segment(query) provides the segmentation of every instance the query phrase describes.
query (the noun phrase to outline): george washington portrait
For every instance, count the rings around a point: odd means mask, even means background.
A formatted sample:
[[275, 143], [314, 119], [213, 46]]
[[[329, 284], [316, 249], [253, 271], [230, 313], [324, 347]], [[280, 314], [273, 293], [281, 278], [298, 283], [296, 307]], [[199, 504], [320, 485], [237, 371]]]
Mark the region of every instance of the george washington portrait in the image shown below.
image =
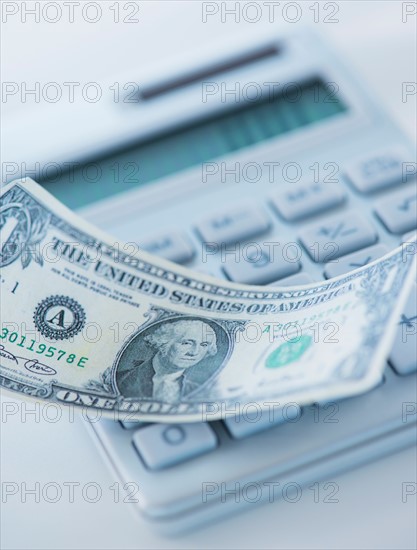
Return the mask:
[[196, 318], [177, 318], [159, 322], [136, 335], [129, 343], [122, 353], [117, 366], [116, 381], [120, 393], [127, 398], [146, 398], [154, 401], [177, 404], [202, 387], [220, 368], [227, 354], [228, 346], [228, 339], [224, 329], [214, 322]]

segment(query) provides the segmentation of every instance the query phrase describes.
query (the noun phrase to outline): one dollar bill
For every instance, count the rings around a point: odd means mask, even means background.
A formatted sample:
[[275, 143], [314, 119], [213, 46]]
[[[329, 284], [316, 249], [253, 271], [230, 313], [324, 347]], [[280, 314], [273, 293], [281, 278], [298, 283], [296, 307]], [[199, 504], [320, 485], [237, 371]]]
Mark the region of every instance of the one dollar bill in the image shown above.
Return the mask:
[[1, 320], [0, 343], [0, 383], [2, 388], [19, 393], [23, 397], [98, 410], [107, 416], [147, 421], [188, 422], [217, 419], [229, 414], [238, 414], [245, 405], [255, 403], [261, 408], [292, 403], [303, 404], [340, 398], [366, 391], [379, 382], [402, 307], [415, 273], [415, 249], [400, 247], [373, 263], [334, 279], [301, 287], [287, 288], [238, 285], [197, 273], [143, 252], [128, 253], [125, 247], [75, 215], [29, 178], [8, 184], [2, 189], [0, 213]]

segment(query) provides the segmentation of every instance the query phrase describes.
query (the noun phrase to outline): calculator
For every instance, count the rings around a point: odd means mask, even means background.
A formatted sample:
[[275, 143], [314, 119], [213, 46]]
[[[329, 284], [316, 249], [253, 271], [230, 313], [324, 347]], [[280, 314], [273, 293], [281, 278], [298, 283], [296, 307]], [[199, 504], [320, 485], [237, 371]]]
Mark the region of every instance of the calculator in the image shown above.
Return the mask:
[[[282, 286], [295, 286], [331, 278], [363, 266], [402, 243], [412, 247], [417, 226], [416, 154], [413, 146], [358, 81], [316, 35], [305, 33], [264, 40], [215, 53], [190, 67], [179, 64], [163, 74], [153, 73], [146, 81], [118, 86], [109, 127], [108, 120], [96, 125], [103, 138], [81, 164], [40, 179], [45, 188], [70, 207], [129, 246], [138, 247], [195, 270], [239, 283]], [[334, 402], [314, 403], [284, 415], [253, 412], [228, 417], [222, 421], [187, 424], [151, 424], [103, 419], [87, 425], [100, 450], [128, 491], [132, 483], [138, 490], [136, 508], [157, 530], [168, 533], [182, 532], [283, 496], [282, 488], [304, 487], [416, 443], [417, 335], [417, 291], [415, 282], [399, 321], [395, 339], [381, 383], [366, 394]], [[130, 320], [126, 320], [120, 337], [128, 337]]]

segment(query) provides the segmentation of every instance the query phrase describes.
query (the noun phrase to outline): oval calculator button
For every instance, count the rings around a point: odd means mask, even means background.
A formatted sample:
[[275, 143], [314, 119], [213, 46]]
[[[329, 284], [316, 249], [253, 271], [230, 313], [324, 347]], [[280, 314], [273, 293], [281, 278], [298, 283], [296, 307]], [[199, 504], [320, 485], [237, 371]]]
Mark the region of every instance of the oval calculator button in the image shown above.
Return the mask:
[[417, 228], [417, 191], [416, 187], [412, 187], [386, 197], [377, 202], [375, 211], [377, 215], [390, 232], [396, 234], [400, 234]]
[[346, 197], [346, 193], [340, 188], [340, 184], [335, 183], [331, 184], [315, 183], [308, 185], [296, 185], [293, 189], [287, 190], [278, 194], [272, 198], [272, 204], [281, 216], [281, 217], [290, 222], [300, 220], [335, 207], [343, 203]]
[[231, 280], [238, 283], [263, 285], [291, 275], [298, 272], [301, 267], [299, 260], [301, 256], [301, 248], [295, 243], [291, 243], [291, 247], [273, 246], [275, 244], [280, 244], [270, 242], [270, 246], [260, 245], [257, 243], [250, 243], [242, 249], [240, 254], [227, 256], [223, 269], [227, 277]]
[[141, 245], [143, 249], [151, 253], [177, 263], [184, 263], [192, 259], [195, 253], [195, 251], [187, 238], [179, 232], [171, 232], [169, 233], [161, 234], [146, 240], [141, 241]]
[[377, 239], [377, 233], [367, 219], [353, 213], [331, 219], [326, 219], [303, 230], [300, 234], [299, 238], [312, 260], [316, 262], [328, 262], [350, 253], [371, 245], [375, 243]]
[[136, 449], [149, 469], [154, 470], [158, 470], [166, 468], [185, 461], [213, 450], [217, 445], [217, 439], [212, 429], [205, 423], [192, 423], [188, 424], [155, 424], [139, 429], [133, 436], [133, 444]]
[[196, 228], [201, 238], [205, 242], [216, 243], [220, 246], [243, 241], [264, 233], [270, 228], [270, 222], [266, 215], [261, 209], [249, 206], [224, 212], [213, 216], [201, 222]]
[[345, 168], [345, 175], [351, 184], [359, 191], [363, 193], [368, 193], [382, 189], [411, 180], [415, 175], [415, 171], [406, 169], [408, 165], [412, 166], [409, 155], [406, 150], [400, 147], [393, 147], [362, 156], [351, 161]]

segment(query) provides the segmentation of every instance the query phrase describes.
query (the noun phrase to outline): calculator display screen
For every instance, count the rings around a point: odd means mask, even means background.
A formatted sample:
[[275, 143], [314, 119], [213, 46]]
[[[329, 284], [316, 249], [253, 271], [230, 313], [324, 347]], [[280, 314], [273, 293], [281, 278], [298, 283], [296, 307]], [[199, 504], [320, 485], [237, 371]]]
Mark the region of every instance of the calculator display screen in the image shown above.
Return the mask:
[[334, 89], [319, 79], [312, 79], [301, 84], [293, 84], [283, 88], [282, 93], [269, 93], [259, 101], [248, 101], [240, 103], [227, 111], [153, 138], [98, 160], [89, 162], [82, 166], [72, 166], [66, 171], [52, 173], [40, 181], [46, 189], [71, 208], [77, 208], [145, 184], [187, 168], [211, 161], [219, 157], [319, 122], [345, 111], [346, 107], [341, 101]]

